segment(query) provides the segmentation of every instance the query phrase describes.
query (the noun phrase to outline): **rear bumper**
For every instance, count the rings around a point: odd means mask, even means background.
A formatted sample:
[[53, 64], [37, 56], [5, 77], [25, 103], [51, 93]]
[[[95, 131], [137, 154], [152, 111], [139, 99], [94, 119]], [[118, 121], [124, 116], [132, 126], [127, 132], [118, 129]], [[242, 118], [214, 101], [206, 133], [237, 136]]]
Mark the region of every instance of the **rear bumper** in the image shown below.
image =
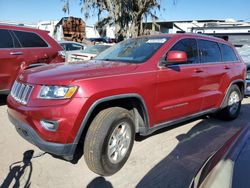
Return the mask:
[[14, 117], [9, 113], [8, 112], [8, 117], [11, 122], [15, 127], [18, 133], [26, 140], [31, 143], [35, 145], [42, 150], [49, 153], [56, 155], [61, 156], [69, 160], [73, 159], [74, 152], [76, 145], [74, 144], [62, 144], [49, 142], [42, 139], [35, 131], [32, 127], [22, 122]]

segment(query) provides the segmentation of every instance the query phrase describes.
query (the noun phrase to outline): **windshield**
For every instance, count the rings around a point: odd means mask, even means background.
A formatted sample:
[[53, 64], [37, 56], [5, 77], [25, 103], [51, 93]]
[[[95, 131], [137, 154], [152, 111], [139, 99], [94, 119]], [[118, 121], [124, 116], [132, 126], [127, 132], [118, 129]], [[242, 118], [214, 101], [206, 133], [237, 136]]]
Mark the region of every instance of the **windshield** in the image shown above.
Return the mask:
[[80, 52], [84, 53], [97, 54], [98, 54], [110, 47], [111, 46], [105, 45], [97, 45], [93, 46], [89, 46], [87, 47], [82, 51]]
[[137, 38], [129, 39], [117, 44], [110, 48], [99, 54], [95, 59], [99, 60], [114, 61], [122, 61], [136, 63], [140, 63], [145, 61], [151, 57], [169, 38], [170, 37], [145, 37], [141, 38]]

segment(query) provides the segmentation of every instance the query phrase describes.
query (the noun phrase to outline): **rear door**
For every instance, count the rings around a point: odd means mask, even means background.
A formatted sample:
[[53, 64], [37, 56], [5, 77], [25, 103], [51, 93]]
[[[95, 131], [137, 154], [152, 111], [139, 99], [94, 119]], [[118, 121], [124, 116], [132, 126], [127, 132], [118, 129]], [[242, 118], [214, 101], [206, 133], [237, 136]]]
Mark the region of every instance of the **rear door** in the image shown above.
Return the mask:
[[158, 73], [157, 91], [156, 104], [156, 114], [157, 124], [176, 119], [182, 118], [200, 111], [201, 106], [203, 98], [203, 94], [201, 89], [203, 85], [206, 74], [203, 70], [201, 64], [199, 64], [199, 60], [198, 56], [196, 39], [182, 39], [176, 43], [170, 50], [185, 51], [187, 54], [188, 62], [172, 65], [170, 65], [160, 69]]
[[0, 80], [0, 90], [9, 90], [18, 73], [18, 72], [23, 61], [23, 52], [18, 41], [12, 36], [10, 31], [6, 29], [0, 29]]
[[[49, 63], [51, 59], [49, 58], [52, 56], [52, 52], [51, 48], [47, 42], [39, 35], [37, 33], [24, 31], [13, 30], [13, 34], [16, 36], [20, 43], [22, 47], [24, 52], [26, 55], [25, 55], [27, 66], [30, 64], [39, 63]], [[29, 55], [28, 57], [27, 55], [28, 53]]]
[[203, 111], [204, 110], [214, 108], [218, 105], [218, 101], [224, 96], [224, 91], [220, 88], [223, 87], [223, 83], [227, 78], [227, 74], [229, 74], [232, 69], [233, 64], [229, 62], [223, 62], [222, 57], [222, 56], [219, 44], [216, 42], [202, 39], [198, 39], [198, 44], [201, 61], [203, 65], [203, 69], [207, 72], [207, 74], [204, 85], [202, 89], [204, 93], [204, 98], [202, 106]]

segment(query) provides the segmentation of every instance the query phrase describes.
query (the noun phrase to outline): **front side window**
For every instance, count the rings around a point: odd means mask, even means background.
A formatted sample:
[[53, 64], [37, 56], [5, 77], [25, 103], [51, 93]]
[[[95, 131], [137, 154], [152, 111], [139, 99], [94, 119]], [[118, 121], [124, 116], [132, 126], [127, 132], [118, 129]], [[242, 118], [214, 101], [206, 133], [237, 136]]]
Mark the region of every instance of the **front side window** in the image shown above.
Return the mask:
[[22, 46], [22, 47], [26, 48], [37, 47], [48, 47], [48, 45], [40, 36], [35, 33], [20, 31], [13, 31], [16, 36], [20, 42]]
[[186, 52], [188, 60], [187, 63], [198, 63], [199, 61], [198, 62], [198, 57], [197, 44], [195, 39], [183, 39], [179, 41], [171, 48], [170, 52], [171, 51], [182, 51]]
[[136, 38], [128, 39], [113, 46], [103, 52], [96, 57], [95, 59], [99, 60], [114, 61], [128, 62], [135, 63], [140, 63], [144, 62], [148, 59], [164, 44], [169, 40], [169, 37], [152, 37], [148, 37]]
[[14, 48], [14, 41], [10, 34], [8, 30], [2, 29], [0, 29], [0, 48]]
[[222, 53], [223, 61], [237, 61], [238, 59], [233, 49], [231, 49], [233, 48], [225, 44], [220, 44], [221, 49]]
[[198, 41], [199, 51], [200, 49], [201, 62], [204, 63], [217, 62], [221, 62], [221, 54], [220, 49], [217, 43], [212, 41], [205, 40], [199, 39]]

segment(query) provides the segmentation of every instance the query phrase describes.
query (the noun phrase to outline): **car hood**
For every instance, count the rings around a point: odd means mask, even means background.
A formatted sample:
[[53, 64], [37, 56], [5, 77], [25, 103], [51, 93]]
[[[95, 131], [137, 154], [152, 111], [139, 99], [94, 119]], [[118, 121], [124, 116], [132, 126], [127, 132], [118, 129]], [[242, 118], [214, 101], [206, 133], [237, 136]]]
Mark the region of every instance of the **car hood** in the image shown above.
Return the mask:
[[107, 76], [112, 76], [126, 73], [130, 73], [138, 67], [138, 65], [129, 63], [119, 62], [104, 61], [90, 60], [90, 61], [71, 63], [67, 63], [55, 64], [47, 65], [31, 69], [25, 71], [20, 75], [19, 75], [18, 79], [25, 82], [33, 84], [49, 84], [47, 85], [56, 84], [62, 85], [69, 84], [75, 80], [93, 78]]

